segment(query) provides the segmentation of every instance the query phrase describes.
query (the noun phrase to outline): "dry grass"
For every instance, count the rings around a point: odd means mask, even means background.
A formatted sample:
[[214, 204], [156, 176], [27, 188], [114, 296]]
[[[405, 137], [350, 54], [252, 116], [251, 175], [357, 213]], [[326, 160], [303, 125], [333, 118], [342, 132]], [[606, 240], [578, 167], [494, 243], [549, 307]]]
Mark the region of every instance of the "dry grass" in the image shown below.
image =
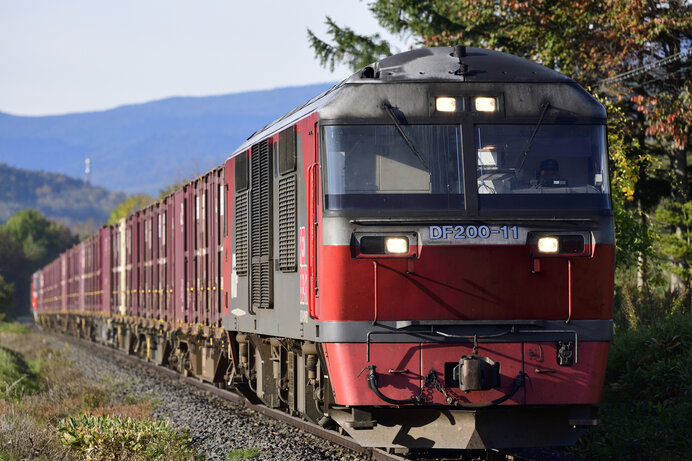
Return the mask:
[[67, 459], [69, 451], [61, 442], [55, 428], [39, 423], [36, 419], [15, 407], [4, 408], [0, 415], [0, 459], [9, 461], [14, 460], [36, 459], [41, 460], [50, 460]]
[[92, 408], [88, 413], [95, 416], [108, 415], [108, 416], [124, 418], [130, 417], [136, 419], [145, 420], [150, 418], [154, 407], [152, 403], [145, 400], [144, 402], [132, 404], [109, 404]]
[[0, 393], [0, 459], [10, 461], [29, 459], [47, 460], [60, 459], [64, 460], [83, 459], [82, 455], [70, 451], [58, 433], [57, 426], [64, 418], [84, 414], [99, 416], [105, 415], [116, 418], [131, 418], [144, 421], [150, 419], [154, 404], [146, 400], [129, 398], [123, 403], [110, 402], [109, 389], [118, 384], [87, 381], [72, 365], [63, 352], [54, 349], [49, 341], [37, 333], [0, 323], [0, 352], [4, 353], [0, 373], [0, 391], [13, 385], [12, 392]]

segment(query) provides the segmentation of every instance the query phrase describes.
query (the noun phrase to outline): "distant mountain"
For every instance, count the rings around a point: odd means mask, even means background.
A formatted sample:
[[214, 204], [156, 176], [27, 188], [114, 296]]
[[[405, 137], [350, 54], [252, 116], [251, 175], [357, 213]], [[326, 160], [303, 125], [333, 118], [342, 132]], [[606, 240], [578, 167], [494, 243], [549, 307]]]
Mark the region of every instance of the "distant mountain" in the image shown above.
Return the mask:
[[125, 194], [111, 192], [104, 188], [90, 185], [83, 181], [60, 174], [32, 171], [16, 168], [0, 163], [0, 223], [4, 222], [17, 211], [27, 208], [35, 209], [47, 217], [60, 221], [72, 227], [81, 234], [86, 235], [92, 232], [105, 222], [112, 209], [125, 198]]
[[[331, 83], [208, 97], [178, 97], [142, 104], [126, 106], [100, 112], [38, 117], [17, 116], [0, 113], [0, 162], [27, 169], [55, 172], [83, 178], [85, 158], [90, 158], [92, 171], [90, 182], [114, 190], [121, 190], [129, 194], [143, 192], [155, 195], [161, 189], [177, 180], [189, 179], [219, 165], [247, 138], [258, 129], [330, 87]], [[0, 194], [4, 187], [0, 182]]]

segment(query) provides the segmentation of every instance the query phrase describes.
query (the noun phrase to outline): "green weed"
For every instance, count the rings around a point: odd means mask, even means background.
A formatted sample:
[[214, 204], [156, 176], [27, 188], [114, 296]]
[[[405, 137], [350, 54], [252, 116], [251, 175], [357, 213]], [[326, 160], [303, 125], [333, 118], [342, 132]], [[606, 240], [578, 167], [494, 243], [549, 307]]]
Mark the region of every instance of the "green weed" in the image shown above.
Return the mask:
[[188, 434], [184, 432], [179, 432], [169, 426], [167, 422], [159, 422], [143, 421], [128, 417], [124, 418], [103, 415], [97, 416], [82, 414], [76, 417], [68, 417], [59, 422], [57, 428], [61, 435], [62, 442], [75, 453], [84, 455], [94, 460], [126, 459], [135, 460], [194, 460], [198, 459], [189, 447], [190, 439]]
[[26, 394], [35, 393], [39, 388], [39, 377], [34, 367], [24, 359], [22, 355], [10, 349], [0, 345], [0, 399], [18, 399]]
[[0, 333], [19, 334], [25, 335], [30, 333], [30, 329], [26, 326], [22, 324], [14, 322], [10, 322], [0, 321]]
[[[3, 325], [0, 334], [0, 460], [17, 461], [28, 459], [43, 461], [81, 459], [101, 460], [124, 459], [139, 461], [150, 460], [197, 460], [203, 458], [188, 447], [189, 435], [177, 432], [163, 423], [149, 422], [156, 394], [140, 398], [125, 397], [125, 404], [110, 403], [110, 395], [115, 391], [122, 395], [132, 388], [135, 383], [93, 382], [86, 380], [72, 365], [65, 352], [53, 349], [46, 338], [22, 327], [18, 328]], [[83, 412], [89, 415], [74, 416]]]
[[227, 461], [241, 461], [256, 458], [259, 454], [259, 449], [254, 447], [249, 448], [244, 448], [233, 450], [227, 454]]

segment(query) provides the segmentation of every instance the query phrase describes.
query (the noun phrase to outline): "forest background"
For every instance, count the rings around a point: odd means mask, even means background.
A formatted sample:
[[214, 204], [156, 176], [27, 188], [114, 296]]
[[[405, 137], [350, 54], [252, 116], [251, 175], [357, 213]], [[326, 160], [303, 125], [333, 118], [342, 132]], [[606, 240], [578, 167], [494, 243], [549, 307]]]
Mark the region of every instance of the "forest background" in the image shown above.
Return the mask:
[[[505, 0], [485, 1], [463, 0], [378, 0], [369, 2], [369, 9], [386, 31], [410, 37], [417, 47], [459, 45], [493, 49], [521, 56], [570, 76], [597, 97], [607, 109], [611, 184], [616, 230], [617, 253], [614, 322], [616, 339], [611, 350], [603, 409], [609, 420], [583, 440], [575, 450], [586, 457], [628, 457], [644, 459], [670, 459], [692, 451], [692, 445], [684, 433], [692, 409], [690, 385], [692, 369], [690, 304], [692, 297], [692, 192], [690, 182], [690, 127], [692, 119], [692, 86], [689, 69], [692, 40], [692, 1], [615, 0]], [[48, 221], [36, 212], [24, 210], [12, 216], [0, 229], [0, 318], [20, 283], [27, 285], [30, 274], [78, 240], [65, 226]], [[323, 65], [333, 67], [337, 63], [347, 63], [355, 70], [393, 53], [392, 46], [378, 35], [360, 35], [326, 17], [329, 37], [318, 37], [308, 30], [308, 40]], [[150, 197], [131, 197], [111, 214], [112, 220], [146, 204]], [[628, 446], [629, 454], [611, 450]]]

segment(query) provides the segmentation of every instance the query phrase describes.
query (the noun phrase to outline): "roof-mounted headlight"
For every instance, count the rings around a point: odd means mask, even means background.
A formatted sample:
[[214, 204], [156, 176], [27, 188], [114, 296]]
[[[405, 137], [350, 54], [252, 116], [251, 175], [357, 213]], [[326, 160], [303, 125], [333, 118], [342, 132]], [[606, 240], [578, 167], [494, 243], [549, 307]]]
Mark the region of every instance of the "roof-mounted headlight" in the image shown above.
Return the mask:
[[495, 112], [497, 109], [497, 105], [496, 98], [492, 97], [476, 97], [474, 100], [474, 106], [476, 111], [481, 112]]
[[457, 106], [456, 98], [450, 97], [436, 97], [436, 110], [439, 112], [456, 112]]

